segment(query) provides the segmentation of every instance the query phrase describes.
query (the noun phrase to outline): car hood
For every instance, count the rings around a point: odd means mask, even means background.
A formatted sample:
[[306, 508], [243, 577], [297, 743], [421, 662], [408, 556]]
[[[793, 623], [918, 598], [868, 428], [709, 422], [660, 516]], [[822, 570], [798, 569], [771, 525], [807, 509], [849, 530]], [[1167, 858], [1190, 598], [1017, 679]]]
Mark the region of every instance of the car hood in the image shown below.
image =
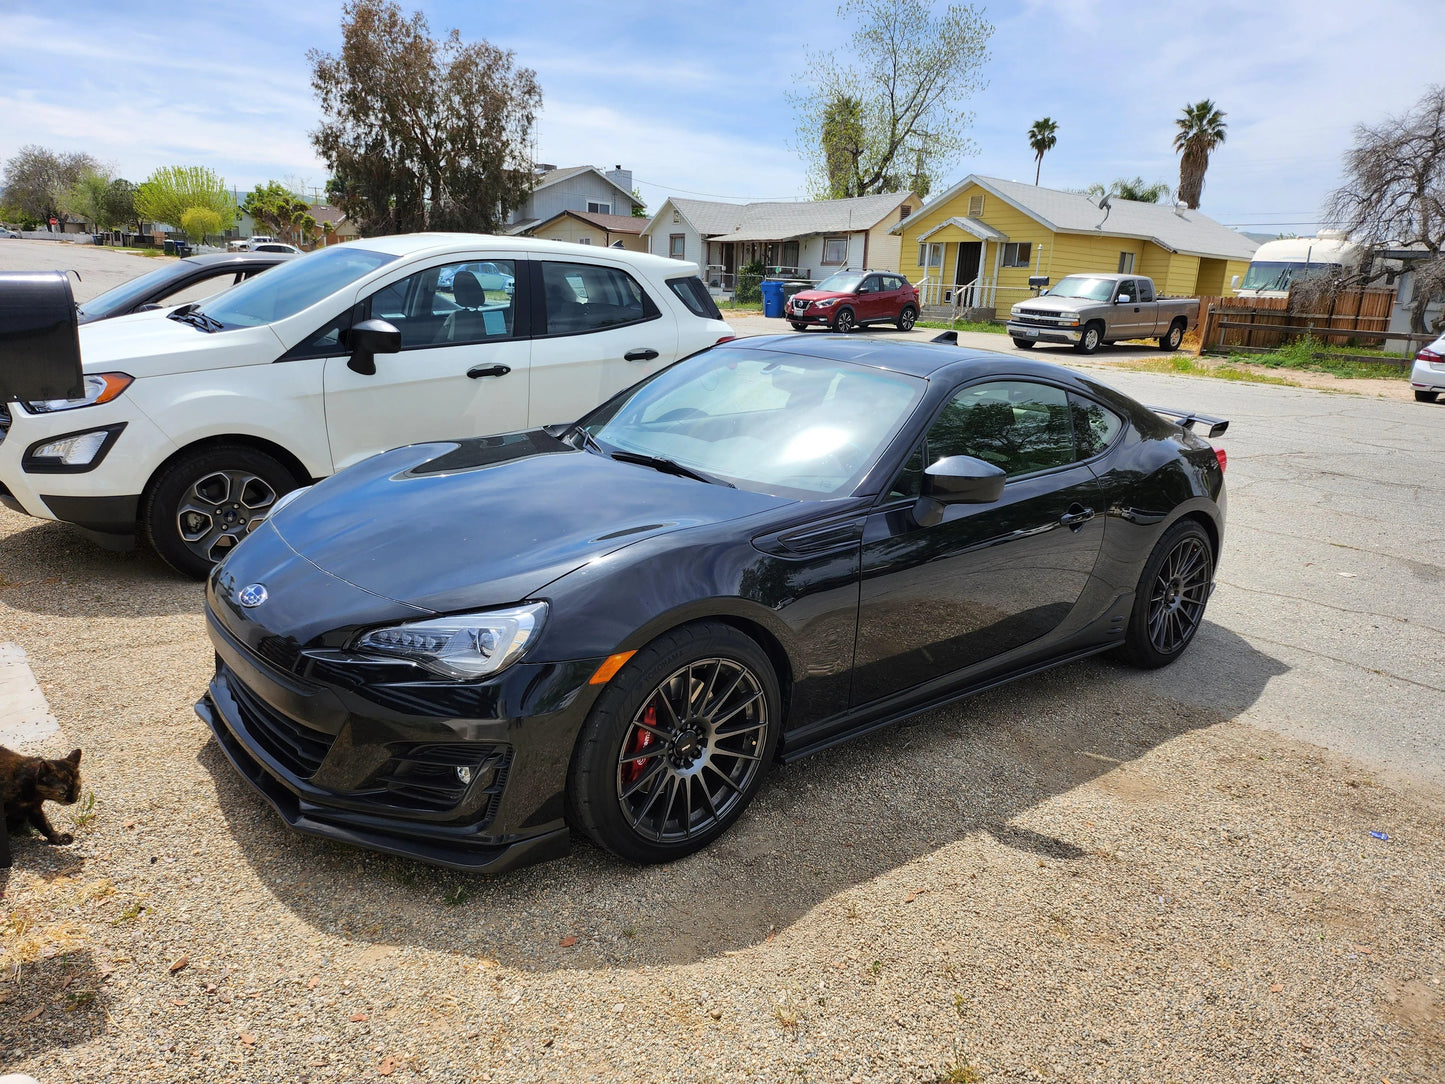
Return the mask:
[[286, 349], [268, 325], [209, 333], [153, 310], [84, 324], [77, 329], [84, 372], [122, 371], [138, 378], [274, 361]]
[[539, 430], [499, 436], [407, 446], [370, 458], [327, 479], [283, 507], [269, 521], [290, 548], [323, 571], [375, 595], [436, 613], [510, 604], [532, 597], [555, 579], [648, 537], [750, 516], [794, 501], [685, 478], [579, 451]]
[[1088, 299], [1046, 295], [1016, 303], [1010, 311], [1018, 311], [1024, 309], [1037, 312], [1057, 313], [1067, 311], [1075, 311], [1082, 307], [1098, 306], [1106, 303]]

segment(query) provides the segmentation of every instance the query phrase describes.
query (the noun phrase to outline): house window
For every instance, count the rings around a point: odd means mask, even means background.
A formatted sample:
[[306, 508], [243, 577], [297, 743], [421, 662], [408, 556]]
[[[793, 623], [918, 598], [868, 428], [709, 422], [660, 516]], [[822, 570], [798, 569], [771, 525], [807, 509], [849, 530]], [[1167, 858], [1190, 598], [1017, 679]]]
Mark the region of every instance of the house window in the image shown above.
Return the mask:
[[1003, 246], [1002, 266], [1010, 268], [1022, 267], [1026, 268], [1030, 266], [1031, 258], [1031, 243], [1008, 243]]
[[782, 266], [792, 269], [797, 269], [799, 262], [799, 243], [795, 241], [782, 243], [782, 256], [781, 260]]
[[1118, 273], [1123, 274], [1128, 274], [1133, 273], [1135, 253], [1130, 252], [1121, 252], [1118, 263]]
[[843, 237], [825, 237], [823, 245], [822, 265], [842, 265], [847, 259], [847, 239]]
[[672, 216], [672, 222], [675, 224], [680, 223], [680, 212], [674, 209]]
[[578, 244], [588, 245], [592, 245], [592, 238], [585, 236], [578, 238]]
[[984, 214], [985, 198], [982, 194], [970, 196], [968, 202], [968, 217], [973, 218], [980, 218]]
[[685, 234], [671, 234], [669, 245], [669, 257], [676, 259], [685, 259]]
[[943, 243], [920, 243], [918, 265], [926, 270], [932, 268], [941, 268], [943, 263]]
[[611, 204], [594, 201], [588, 201], [587, 207], [588, 213], [611, 214]]

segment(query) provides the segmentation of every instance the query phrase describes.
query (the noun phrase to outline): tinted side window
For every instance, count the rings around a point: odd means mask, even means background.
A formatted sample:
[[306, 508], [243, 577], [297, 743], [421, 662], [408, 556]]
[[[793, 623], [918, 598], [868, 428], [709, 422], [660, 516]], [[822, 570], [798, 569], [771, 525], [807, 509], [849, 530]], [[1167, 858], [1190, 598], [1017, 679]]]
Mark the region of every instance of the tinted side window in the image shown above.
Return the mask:
[[705, 319], [721, 320], [722, 316], [706, 287], [697, 276], [666, 280], [667, 284], [693, 314]]
[[927, 458], [930, 463], [952, 455], [969, 455], [1000, 467], [1011, 477], [1065, 465], [1077, 459], [1068, 395], [1060, 388], [1023, 381], [996, 381], [964, 388], [951, 398], [927, 434]]
[[1151, 281], [1139, 278], [1136, 282], [1138, 293], [1138, 300], [1143, 301], [1150, 302], [1155, 300], [1154, 288]]
[[660, 315], [656, 306], [634, 279], [623, 270], [590, 264], [553, 262], [548, 261], [541, 264], [546, 314], [546, 333], [550, 335], [598, 331], [640, 322]]
[[353, 321], [353, 312], [349, 309], [343, 314], [322, 327], [292, 348], [279, 360], [295, 360], [304, 358], [341, 356], [350, 353], [340, 343], [340, 331], [350, 327]]
[[1076, 443], [1080, 458], [1090, 458], [1106, 449], [1113, 441], [1123, 426], [1123, 420], [1111, 411], [1088, 399], [1070, 393], [1069, 400]]

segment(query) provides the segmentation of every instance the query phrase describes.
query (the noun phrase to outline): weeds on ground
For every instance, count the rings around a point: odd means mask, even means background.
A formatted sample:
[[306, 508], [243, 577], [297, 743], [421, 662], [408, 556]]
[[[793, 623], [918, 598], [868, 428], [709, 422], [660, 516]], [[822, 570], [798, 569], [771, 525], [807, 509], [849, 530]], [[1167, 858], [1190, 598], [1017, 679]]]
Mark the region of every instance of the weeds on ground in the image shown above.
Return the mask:
[[1328, 373], [1339, 378], [1408, 379], [1409, 371], [1406, 366], [1387, 364], [1383, 359], [1394, 356], [1381, 351], [1373, 351], [1383, 360], [1379, 363], [1358, 361], [1330, 353], [1328, 347], [1317, 339], [1307, 337], [1284, 345], [1266, 354], [1230, 355], [1229, 362], [1233, 364], [1245, 364], [1276, 368], [1295, 369]]
[[466, 902], [470, 896], [470, 891], [465, 884], [459, 883], [442, 896], [443, 903], [448, 906], [458, 906]]
[[969, 321], [961, 320], [955, 323], [950, 321], [919, 321], [915, 324], [915, 328], [921, 328], [945, 330], [956, 330], [962, 332], [976, 332], [1006, 335], [1006, 328], [1004, 324], [987, 321]]
[[1172, 373], [1235, 381], [1290, 386], [1300, 386], [1296, 382], [1280, 376], [1238, 368], [1229, 363], [1216, 364], [1182, 355], [1175, 356], [1120, 362], [1120, 367], [1138, 371]]
[[784, 1030], [792, 1030], [797, 1028], [800, 1017], [796, 1011], [783, 1004], [779, 1003], [774, 1006], [774, 1017]]
[[84, 799], [70, 815], [71, 824], [78, 829], [82, 829], [88, 826], [96, 817], [96, 799], [93, 791], [87, 791]]

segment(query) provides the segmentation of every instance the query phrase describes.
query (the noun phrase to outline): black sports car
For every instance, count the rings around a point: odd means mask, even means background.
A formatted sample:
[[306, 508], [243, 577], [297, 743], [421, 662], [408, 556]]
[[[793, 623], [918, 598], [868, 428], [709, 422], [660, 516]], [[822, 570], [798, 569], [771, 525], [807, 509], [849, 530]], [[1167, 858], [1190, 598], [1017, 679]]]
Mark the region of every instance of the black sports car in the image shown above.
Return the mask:
[[775, 759], [791, 760], [989, 686], [1110, 648], [1145, 668], [1173, 662], [1200, 628], [1224, 531], [1224, 456], [1189, 429], [1202, 420], [1214, 436], [1228, 423], [1184, 414], [1168, 419], [1091, 379], [1050, 364], [942, 345], [758, 337], [715, 347], [658, 373], [570, 426], [409, 446], [378, 455], [288, 499], [210, 577], [206, 603], [217, 673], [197, 708], [230, 759], [295, 829], [460, 868], [497, 870], [566, 853], [572, 827], [629, 861], [666, 861], [702, 848], [740, 815]]
[[296, 256], [287, 252], [245, 252], [204, 254], [171, 261], [148, 273], [123, 283], [77, 306], [78, 322], [82, 324], [203, 299], [216, 294], [258, 273]]

